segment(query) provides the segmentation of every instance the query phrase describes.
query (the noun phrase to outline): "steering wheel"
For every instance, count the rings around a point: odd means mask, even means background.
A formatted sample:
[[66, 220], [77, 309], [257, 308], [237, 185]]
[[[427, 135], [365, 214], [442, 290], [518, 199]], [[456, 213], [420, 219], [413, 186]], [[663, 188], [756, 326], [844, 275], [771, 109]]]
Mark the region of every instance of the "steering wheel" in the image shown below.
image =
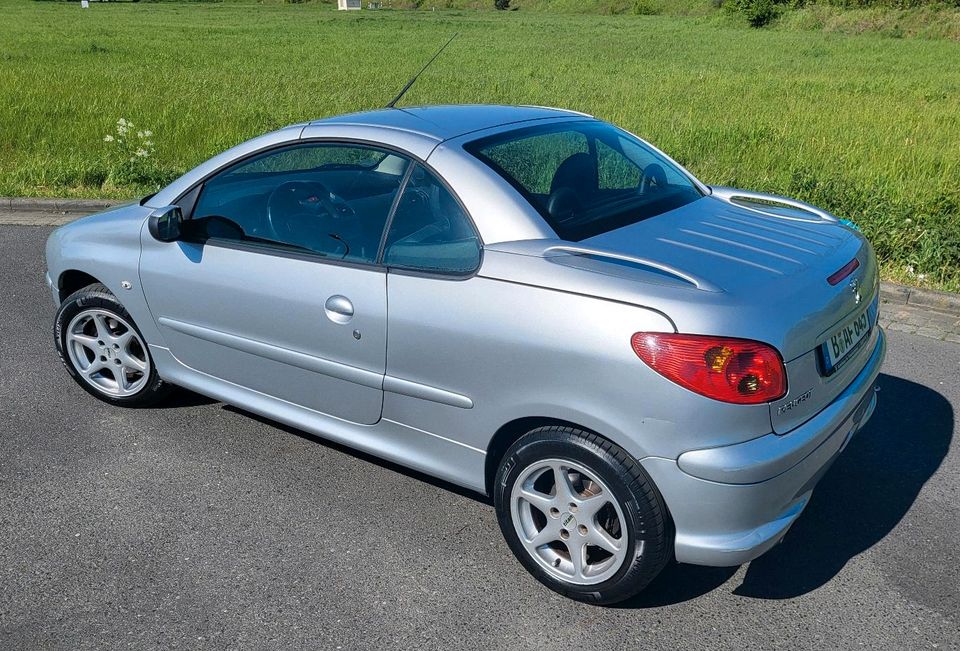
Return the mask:
[[644, 168], [641, 180], [639, 186], [639, 192], [643, 194], [664, 189], [667, 184], [667, 180], [665, 171], [663, 167], [657, 163], [651, 163]]
[[272, 191], [267, 202], [267, 227], [271, 237], [287, 242], [290, 238], [300, 239], [298, 231], [307, 225], [313, 233], [319, 231], [318, 217], [324, 212], [329, 219], [335, 218], [339, 213], [331, 198], [331, 193], [323, 184], [315, 181], [297, 180], [283, 183]]

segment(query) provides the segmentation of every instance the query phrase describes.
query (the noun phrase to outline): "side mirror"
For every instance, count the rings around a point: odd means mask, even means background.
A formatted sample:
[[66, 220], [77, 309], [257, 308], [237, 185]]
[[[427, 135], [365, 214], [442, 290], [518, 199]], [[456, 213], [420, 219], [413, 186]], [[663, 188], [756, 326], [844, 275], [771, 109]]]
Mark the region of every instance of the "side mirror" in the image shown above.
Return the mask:
[[151, 235], [160, 242], [172, 242], [178, 240], [181, 236], [181, 228], [183, 220], [181, 209], [177, 206], [172, 205], [161, 208], [155, 210], [148, 218], [148, 228]]

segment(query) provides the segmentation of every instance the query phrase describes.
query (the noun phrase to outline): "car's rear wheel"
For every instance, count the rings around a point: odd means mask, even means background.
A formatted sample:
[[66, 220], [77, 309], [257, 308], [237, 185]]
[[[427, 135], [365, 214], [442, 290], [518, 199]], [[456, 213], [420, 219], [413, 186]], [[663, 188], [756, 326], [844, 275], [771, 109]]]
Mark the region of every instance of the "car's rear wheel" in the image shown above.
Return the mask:
[[672, 535], [665, 504], [646, 473], [625, 451], [598, 435], [569, 427], [548, 426], [534, 430], [518, 440], [505, 454], [495, 479], [494, 498], [500, 527], [515, 556], [537, 579], [555, 591], [581, 601], [602, 604], [616, 603], [637, 594], [659, 573], [671, 556]]
[[55, 339], [58, 352], [65, 367], [78, 384], [94, 396], [112, 404], [134, 407], [151, 405], [167, 395], [172, 388], [158, 376], [146, 343], [130, 315], [111, 292], [101, 284], [93, 284], [75, 292], [65, 299], [58, 310], [55, 323]]

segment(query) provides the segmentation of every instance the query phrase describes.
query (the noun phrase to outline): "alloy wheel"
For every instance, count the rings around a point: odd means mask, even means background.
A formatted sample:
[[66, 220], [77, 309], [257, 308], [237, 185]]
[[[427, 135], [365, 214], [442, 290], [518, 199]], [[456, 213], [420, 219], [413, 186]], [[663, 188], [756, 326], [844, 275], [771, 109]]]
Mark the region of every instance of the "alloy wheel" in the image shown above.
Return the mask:
[[597, 584], [613, 577], [624, 563], [628, 544], [623, 511], [612, 491], [590, 470], [577, 462], [557, 459], [547, 459], [531, 465], [518, 476], [511, 494], [512, 505], [511, 512], [514, 527], [522, 545], [535, 561], [549, 573], [560, 580], [579, 585]]
[[113, 397], [129, 397], [139, 392], [146, 384], [150, 375], [150, 360], [145, 343], [129, 323], [112, 312], [100, 309], [88, 309], [80, 312], [70, 321], [65, 334], [65, 346], [70, 360], [79, 375], [89, 386], [106, 395]]

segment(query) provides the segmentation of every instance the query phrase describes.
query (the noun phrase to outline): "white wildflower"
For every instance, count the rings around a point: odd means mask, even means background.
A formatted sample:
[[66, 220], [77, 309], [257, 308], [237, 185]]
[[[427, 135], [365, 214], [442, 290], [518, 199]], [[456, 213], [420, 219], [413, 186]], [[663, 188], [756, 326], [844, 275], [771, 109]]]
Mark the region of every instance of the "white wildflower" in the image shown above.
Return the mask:
[[149, 138], [150, 137], [153, 135], [153, 132], [149, 130], [145, 130], [144, 132], [143, 130], [143, 137]]
[[920, 273], [917, 277], [919, 281], [924, 281], [926, 278], [926, 274]]
[[127, 126], [128, 123], [127, 122], [123, 117], [119, 118], [117, 122], [118, 126]]
[[144, 137], [144, 132], [142, 131], [138, 131], [137, 133], [137, 137], [141, 139], [145, 138]]
[[104, 142], [112, 142], [114, 141], [114, 137], [111, 135], [107, 135], [103, 137]]
[[913, 266], [911, 265], [907, 265], [906, 268], [906, 272], [911, 275], [914, 275], [915, 271]]
[[142, 148], [138, 148], [134, 154], [138, 157], [147, 157], [149, 154], [146, 150]]
[[909, 224], [913, 222], [912, 218], [907, 218], [906, 217], [905, 222]]

